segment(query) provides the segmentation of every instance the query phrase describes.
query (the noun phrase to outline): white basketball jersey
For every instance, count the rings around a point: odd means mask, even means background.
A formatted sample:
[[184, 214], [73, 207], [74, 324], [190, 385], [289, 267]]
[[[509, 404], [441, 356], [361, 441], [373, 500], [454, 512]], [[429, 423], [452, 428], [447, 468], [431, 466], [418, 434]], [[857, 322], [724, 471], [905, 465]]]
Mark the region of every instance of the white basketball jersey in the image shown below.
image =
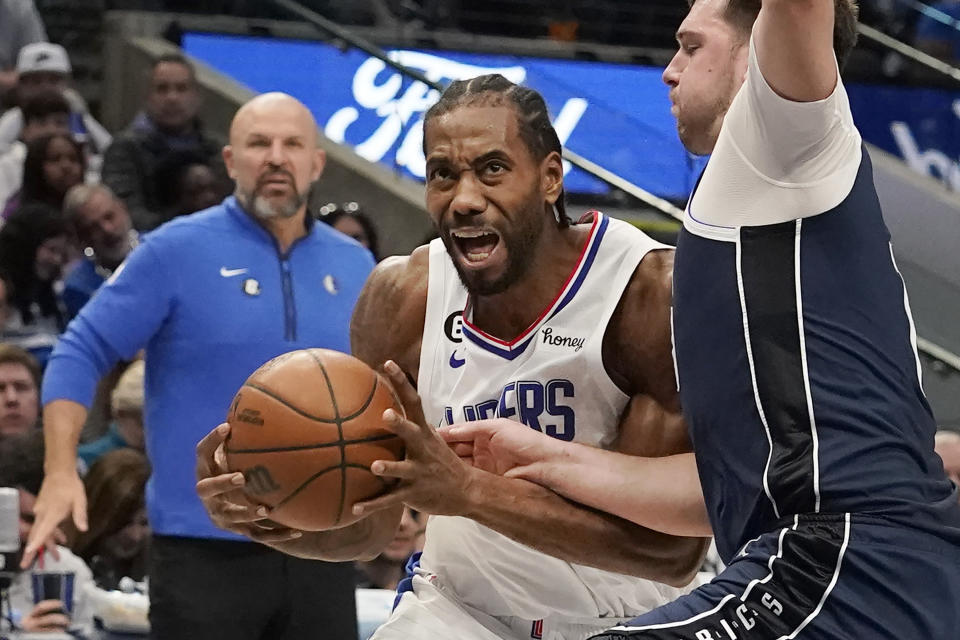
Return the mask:
[[[523, 334], [509, 342], [487, 335], [472, 324], [467, 293], [440, 239], [430, 244], [428, 298], [418, 383], [427, 421], [439, 425], [495, 417], [517, 420], [519, 428], [534, 428], [556, 438], [608, 448], [617, 436], [619, 420], [629, 399], [609, 378], [602, 361], [602, 341], [609, 321], [638, 264], [649, 251], [664, 247], [626, 223], [597, 214], [579, 261], [557, 298]], [[429, 519], [421, 565], [464, 603], [495, 616], [512, 616], [533, 620], [554, 616], [591, 618], [633, 616], [672, 600], [683, 592], [660, 584], [569, 563], [533, 550], [467, 518], [434, 516]]]

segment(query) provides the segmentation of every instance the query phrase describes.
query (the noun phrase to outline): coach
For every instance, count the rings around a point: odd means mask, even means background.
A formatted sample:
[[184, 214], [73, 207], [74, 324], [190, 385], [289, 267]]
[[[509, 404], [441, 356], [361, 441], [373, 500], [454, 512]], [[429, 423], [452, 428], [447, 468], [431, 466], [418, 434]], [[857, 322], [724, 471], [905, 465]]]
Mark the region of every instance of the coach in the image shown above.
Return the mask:
[[260, 95], [242, 107], [234, 118], [223, 157], [237, 190], [219, 206], [170, 222], [149, 235], [73, 321], [50, 359], [43, 390], [47, 474], [37, 502], [35, 525], [26, 552], [25, 563], [58, 522], [71, 515], [80, 529], [86, 529], [86, 498], [76, 471], [76, 444], [97, 382], [119, 358], [130, 359], [141, 347], [146, 349], [145, 419], [147, 451], [154, 471], [147, 487], [148, 516], [154, 533], [149, 571], [152, 637], [246, 640], [283, 640], [357, 637], [351, 568], [296, 559], [222, 531], [210, 522], [194, 490], [194, 449], [198, 440], [225, 417], [231, 399], [246, 377], [267, 359], [294, 349], [319, 346], [349, 352], [348, 324], [352, 309], [374, 260], [361, 246], [306, 214], [306, 195], [309, 185], [320, 176], [326, 156], [317, 147], [317, 125], [304, 105], [284, 93]]

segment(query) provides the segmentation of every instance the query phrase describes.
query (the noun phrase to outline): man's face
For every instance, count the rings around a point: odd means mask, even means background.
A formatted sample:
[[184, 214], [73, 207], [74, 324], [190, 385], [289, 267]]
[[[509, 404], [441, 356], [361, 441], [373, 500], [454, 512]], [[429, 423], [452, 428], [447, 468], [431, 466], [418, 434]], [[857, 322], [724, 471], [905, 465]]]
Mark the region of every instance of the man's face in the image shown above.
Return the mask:
[[54, 90], [62, 92], [68, 87], [68, 75], [63, 73], [48, 71], [36, 71], [22, 74], [21, 74], [18, 81], [17, 91], [20, 104], [24, 104], [38, 94], [48, 90]]
[[948, 476], [955, 484], [960, 485], [960, 438], [955, 436], [945, 437], [941, 437], [938, 433], [938, 438], [935, 449], [937, 454], [941, 457], [945, 471]]
[[39, 400], [38, 389], [30, 372], [24, 365], [14, 362], [0, 363], [0, 437], [19, 435], [27, 432], [36, 426], [39, 416]]
[[269, 98], [244, 107], [238, 114], [231, 129], [230, 145], [224, 149], [224, 158], [230, 177], [236, 181], [237, 198], [246, 209], [262, 220], [289, 218], [303, 210], [311, 183], [319, 177], [325, 161], [324, 153], [317, 148], [317, 134], [315, 122], [305, 107], [289, 97], [281, 98]]
[[200, 164], [194, 164], [187, 169], [179, 184], [180, 194], [178, 201], [178, 213], [192, 213], [212, 206], [220, 202], [225, 195], [220, 180], [208, 166]]
[[723, 13], [727, 0], [697, 0], [677, 32], [679, 49], [663, 74], [663, 81], [669, 86], [673, 114], [676, 118], [679, 136], [687, 150], [697, 155], [707, 155], [713, 151], [725, 115], [734, 97], [742, 85], [747, 67], [748, 39], [723, 19]]
[[26, 143], [30, 143], [34, 140], [46, 135], [52, 135], [56, 134], [66, 136], [70, 135], [69, 113], [54, 113], [45, 116], [32, 118], [29, 122], [26, 122], [21, 132], [21, 140]]
[[189, 126], [196, 116], [199, 108], [199, 93], [195, 82], [186, 66], [175, 62], [161, 62], [154, 69], [151, 75], [146, 107], [148, 115], [162, 130], [177, 131], [182, 130]]
[[546, 225], [556, 223], [546, 209], [555, 202], [562, 187], [562, 165], [558, 154], [552, 153], [541, 162], [537, 161], [519, 135], [516, 111], [510, 106], [463, 106], [431, 119], [425, 129], [426, 157], [426, 207], [464, 284], [473, 295], [493, 295], [502, 292], [518, 281], [528, 270]]
[[107, 261], [118, 263], [122, 261], [130, 251], [130, 233], [132, 225], [128, 210], [122, 201], [101, 190], [96, 190], [79, 212], [76, 223], [78, 236], [81, 242], [92, 248], [97, 256]]

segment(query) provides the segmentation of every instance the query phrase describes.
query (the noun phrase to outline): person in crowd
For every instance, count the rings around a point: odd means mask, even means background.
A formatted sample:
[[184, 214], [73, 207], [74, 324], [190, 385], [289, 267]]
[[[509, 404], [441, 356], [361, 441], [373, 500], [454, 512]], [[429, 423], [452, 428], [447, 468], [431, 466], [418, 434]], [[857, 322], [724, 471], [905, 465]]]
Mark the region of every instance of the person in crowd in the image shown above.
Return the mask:
[[[0, 619], [0, 631], [5, 623], [12, 623], [14, 631], [33, 633], [70, 631], [83, 637], [93, 631], [93, 602], [91, 596], [94, 585], [91, 571], [81, 559], [67, 548], [57, 543], [63, 541], [63, 534], [57, 532], [46, 540], [43, 553], [28, 569], [20, 571], [14, 576], [9, 592], [10, 618]], [[33, 526], [35, 501], [43, 478], [44, 443], [42, 431], [37, 430], [17, 437], [0, 440], [0, 486], [16, 488], [19, 494], [19, 531], [22, 546], [26, 543]], [[31, 574], [35, 571], [61, 572], [73, 575], [72, 603], [49, 598], [35, 604]]]
[[425, 525], [423, 516], [405, 506], [394, 538], [377, 557], [369, 561], [358, 561], [357, 566], [361, 576], [358, 582], [358, 587], [382, 589], [396, 591], [398, 583], [405, 577], [405, 567], [407, 562], [414, 553], [422, 550], [422, 535]]
[[60, 214], [41, 204], [32, 204], [19, 209], [0, 230], [0, 270], [9, 276], [13, 290], [11, 302], [19, 320], [15, 325], [8, 324], [4, 339], [28, 349], [43, 365], [66, 322], [56, 294], [57, 284], [72, 253], [67, 225]]
[[11, 300], [13, 287], [10, 278], [6, 273], [0, 272], [0, 342], [3, 342], [3, 334], [6, 329], [7, 325], [11, 323], [14, 315], [11, 305]]
[[4, 209], [9, 199], [17, 193], [22, 186], [25, 160], [27, 155], [27, 144], [45, 135], [70, 135], [69, 120], [70, 108], [63, 96], [55, 90], [47, 90], [37, 94], [23, 106], [24, 125], [20, 139], [16, 141], [4, 151], [0, 151], [0, 210]]
[[87, 531], [80, 532], [68, 525], [69, 547], [91, 568], [96, 586], [106, 590], [117, 589], [122, 578], [128, 577], [140, 583], [146, 575], [146, 560], [150, 533], [145, 504], [145, 486], [151, 471], [146, 457], [142, 452], [127, 448], [109, 451], [93, 464], [84, 479], [85, 492], [88, 497], [88, 520], [90, 525]]
[[222, 201], [229, 193], [230, 185], [202, 155], [192, 150], [172, 151], [157, 163], [154, 181], [158, 197], [159, 210], [163, 213], [163, 221], [189, 214], [208, 208]]
[[60, 295], [67, 321], [74, 317], [103, 283], [119, 266], [139, 241], [139, 236], [133, 228], [131, 218], [123, 201], [116, 197], [109, 188], [101, 184], [91, 185], [79, 184], [72, 187], [66, 194], [63, 204], [64, 216], [83, 250], [84, 256], [65, 277], [63, 289]]
[[131, 363], [121, 375], [111, 394], [110, 405], [112, 420], [105, 434], [96, 440], [78, 446], [78, 457], [85, 469], [90, 469], [101, 456], [114, 450], [128, 448], [144, 452], [143, 408], [144, 400], [144, 361], [139, 359]]
[[[24, 105], [38, 92], [51, 89], [61, 92], [71, 107], [71, 132], [78, 141], [89, 145], [90, 154], [100, 156], [110, 144], [112, 137], [101, 124], [91, 116], [84, 101], [70, 85], [72, 70], [67, 52], [61, 45], [44, 42], [37, 42], [23, 47], [19, 52], [16, 69], [19, 76], [17, 90], [19, 104]], [[24, 124], [23, 114], [21, 108], [12, 108], [0, 117], [0, 147], [8, 146], [19, 138]]]
[[39, 424], [41, 371], [38, 363], [28, 352], [21, 348], [9, 343], [0, 343], [0, 440], [25, 434], [36, 429]]
[[369, 216], [361, 210], [360, 206], [355, 202], [349, 202], [340, 207], [333, 203], [325, 204], [319, 211], [319, 219], [344, 234], [352, 238], [365, 247], [372, 253], [376, 261], [380, 260], [378, 237], [377, 230]]
[[25, 45], [48, 40], [45, 29], [33, 0], [0, 0], [0, 99], [17, 86], [18, 76], [15, 66], [19, 54]]
[[72, 187], [83, 182], [86, 169], [86, 161], [82, 146], [70, 136], [61, 134], [45, 135], [31, 141], [27, 146], [27, 152], [23, 167], [23, 178], [21, 190], [8, 200], [2, 215], [7, 220], [18, 208], [40, 202], [58, 212], [61, 210], [65, 194]]
[[960, 486], [960, 434], [954, 431], [940, 430], [935, 434], [935, 450], [942, 460], [945, 472], [954, 484]]
[[[28, 563], [44, 537], [71, 513], [79, 531], [88, 530], [84, 487], [78, 475], [76, 444], [98, 379], [119, 359], [129, 359], [146, 347], [145, 432], [153, 474], [148, 484], [147, 503], [152, 533], [149, 569], [151, 630], [159, 638], [298, 640], [318, 637], [349, 638], [357, 636], [352, 563], [330, 564], [291, 557], [215, 527], [195, 492], [195, 445], [211, 426], [221, 421], [238, 388], [259, 365], [281, 353], [312, 346], [349, 351], [349, 319], [361, 288], [374, 265], [368, 252], [306, 214], [306, 193], [323, 169], [325, 154], [318, 147], [316, 122], [305, 105], [285, 94], [272, 93], [256, 97], [237, 112], [230, 130], [230, 144], [222, 151], [237, 191], [217, 207], [172, 221], [147, 236], [70, 325], [60, 342], [44, 377], [44, 427], [48, 437], [47, 476], [38, 499], [36, 528], [24, 556]], [[316, 285], [325, 276], [338, 285], [332, 292]]]
[[158, 164], [163, 157], [176, 150], [189, 150], [198, 153], [224, 182], [228, 181], [220, 154], [223, 142], [205, 130], [198, 116], [201, 102], [195, 71], [192, 64], [182, 55], [170, 54], [158, 58], [151, 69], [148, 90], [144, 107], [127, 129], [120, 133], [105, 155], [102, 174], [103, 180], [126, 204], [131, 214], [135, 227], [142, 232], [154, 228], [170, 216], [163, 211], [158, 190], [155, 186], [155, 176]]

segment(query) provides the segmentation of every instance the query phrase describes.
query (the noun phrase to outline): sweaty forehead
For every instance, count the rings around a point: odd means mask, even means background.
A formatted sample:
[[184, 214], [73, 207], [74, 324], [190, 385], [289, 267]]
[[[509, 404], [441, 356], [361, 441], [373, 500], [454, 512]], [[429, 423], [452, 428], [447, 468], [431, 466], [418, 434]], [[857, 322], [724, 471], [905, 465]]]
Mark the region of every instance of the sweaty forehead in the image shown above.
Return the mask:
[[462, 106], [432, 119], [424, 131], [427, 160], [432, 156], [458, 156], [473, 157], [495, 150], [499, 150], [512, 154], [520, 152], [526, 147], [520, 138], [516, 112], [511, 106]]

